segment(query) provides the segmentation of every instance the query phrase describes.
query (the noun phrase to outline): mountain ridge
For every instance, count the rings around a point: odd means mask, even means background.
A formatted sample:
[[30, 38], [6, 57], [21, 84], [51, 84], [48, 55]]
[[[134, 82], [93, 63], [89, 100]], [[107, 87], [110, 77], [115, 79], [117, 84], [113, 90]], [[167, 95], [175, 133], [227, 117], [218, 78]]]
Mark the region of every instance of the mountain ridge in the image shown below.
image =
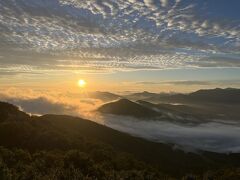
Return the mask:
[[135, 137], [125, 133], [120, 132], [92, 121], [76, 117], [64, 115], [50, 115], [36, 116], [31, 116], [23, 121], [15, 121], [7, 119], [4, 121], [0, 122], [0, 146], [7, 148], [22, 148], [31, 152], [42, 151], [51, 151], [55, 149], [63, 151], [74, 149], [78, 149], [87, 153], [89, 148], [94, 149], [101, 147], [109, 147], [113, 148], [114, 152], [119, 152], [130, 153], [135, 158], [151, 165], [165, 173], [172, 174], [176, 176], [183, 175], [188, 172], [194, 172], [205, 171], [210, 168], [240, 166], [240, 154], [228, 154], [230, 155], [207, 152], [198, 152], [201, 154], [191, 153], [187, 153], [178, 149], [173, 149], [172, 145], [152, 142], [141, 138]]
[[240, 104], [240, 89], [234, 88], [226, 88], [224, 89], [220, 88], [216, 88], [214, 89], [201, 89], [197, 91], [185, 94], [180, 93], [163, 95], [159, 94], [155, 96], [143, 99], [140, 100], [142, 100], [154, 102], [162, 102], [181, 103], [223, 103]]
[[18, 107], [6, 102], [0, 102], [0, 121], [15, 120], [21, 120], [29, 118], [30, 116], [26, 113], [22, 111], [20, 111]]
[[161, 114], [149, 108], [143, 106], [137, 103], [131, 101], [127, 99], [120, 99], [120, 100], [108, 103], [105, 104], [98, 108], [98, 111], [102, 113], [109, 114], [121, 115], [126, 116], [132, 116], [138, 118], [152, 118], [160, 115]]

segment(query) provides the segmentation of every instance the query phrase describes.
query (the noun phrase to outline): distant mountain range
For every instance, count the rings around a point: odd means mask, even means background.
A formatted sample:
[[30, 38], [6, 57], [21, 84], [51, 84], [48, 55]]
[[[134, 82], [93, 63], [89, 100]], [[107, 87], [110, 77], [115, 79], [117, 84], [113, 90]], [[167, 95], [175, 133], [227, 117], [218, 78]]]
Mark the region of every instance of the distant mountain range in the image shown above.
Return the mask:
[[90, 98], [97, 99], [107, 102], [110, 101], [112, 101], [122, 98], [122, 96], [112, 93], [108, 92], [95, 91], [97, 92], [92, 92], [88, 94]]
[[125, 96], [131, 99], [137, 99], [136, 103], [127, 99], [122, 99], [112, 102], [105, 104], [98, 109], [98, 111], [103, 113], [135, 117], [140, 118], [154, 118], [158, 120], [177, 120], [178, 122], [187, 120], [200, 123], [205, 122], [212, 119], [239, 120], [240, 118], [239, 110], [240, 106], [240, 90], [231, 88], [223, 89], [218, 88], [216, 89], [204, 90], [200, 90], [192, 93], [186, 94], [159, 94], [146, 92], [140, 93], [135, 93], [131, 95]]
[[[206, 122], [210, 117], [211, 119], [210, 113], [207, 112], [202, 109], [185, 105], [181, 105], [161, 104], [155, 104], [145, 101], [139, 100], [135, 102], [125, 99], [120, 99], [120, 100], [108, 103], [105, 104], [98, 108], [98, 111], [105, 114], [109, 114], [116, 115], [133, 117], [137, 118], [140, 120], [155, 120], [172, 122], [188, 124], [192, 123], [193, 124], [197, 124]], [[217, 116], [212, 116], [215, 117]]]
[[148, 108], [151, 108], [158, 112], [162, 114], [162, 117], [158, 120], [173, 121], [177, 123], [192, 124], [199, 124], [208, 122], [212, 120], [227, 120], [225, 121], [234, 120], [240, 120], [240, 115], [238, 111], [239, 111], [240, 105], [224, 105], [206, 104], [208, 105], [194, 104], [187, 105], [179, 104], [172, 104], [162, 103], [156, 104], [141, 100], [140, 100], [136, 102]]
[[160, 95], [156, 93], [152, 93], [147, 91], [143, 91], [143, 92], [134, 93], [124, 96], [126, 98], [132, 100], [139, 100], [144, 99], [151, 98], [155, 96], [156, 96]]
[[143, 100], [147, 101], [160, 103], [161, 102], [181, 103], [220, 103], [235, 104], [239, 104], [240, 102], [240, 89], [228, 88], [224, 89], [218, 88], [214, 89], [211, 89], [199, 90], [195, 92], [187, 94], [176, 94], [170, 95], [172, 94], [166, 95], [159, 94], [151, 97], [146, 98]]
[[[229, 155], [205, 152], [201, 152], [200, 154], [186, 153], [180, 150], [172, 149], [172, 146], [159, 143], [152, 142], [123, 133], [117, 131], [107, 127], [88, 120], [85, 120], [80, 118], [62, 115], [46, 115], [38, 117], [36, 116], [30, 116], [23, 112], [18, 110], [18, 108], [7, 103], [0, 102], [0, 113], [1, 117], [0, 126], [0, 146], [7, 148], [22, 148], [31, 152], [42, 151], [40, 150], [49, 151], [53, 150], [64, 151], [74, 149], [78, 149], [90, 155], [94, 158], [98, 158], [95, 162], [106, 162], [111, 160], [106, 159], [104, 155], [98, 155], [101, 151], [101, 153], [105, 152], [104, 148], [109, 149], [113, 149], [115, 154], [113, 157], [120, 157], [125, 158], [123, 153], [130, 153], [137, 159], [148, 163], [148, 166], [155, 166], [162, 172], [176, 176], [184, 174], [188, 172], [202, 172], [211, 169], [226, 167], [240, 167], [240, 154], [233, 154]], [[120, 100], [117, 105], [127, 105], [129, 108], [134, 107], [140, 108], [144, 112], [137, 112], [141, 114], [151, 112], [127, 100]], [[93, 151], [99, 150], [98, 154], [92, 155]], [[125, 159], [122, 163], [123, 165], [126, 161]], [[113, 164], [111, 168], [115, 168]], [[117, 161], [113, 159], [112, 162]]]
[[120, 95], [108, 92], [102, 92], [100, 91], [89, 93], [89, 98], [99, 99], [106, 102], [111, 101], [113, 101], [125, 98], [133, 101], [142, 100], [150, 102], [159, 103], [169, 102], [174, 103], [229, 103], [240, 104], [240, 89], [230, 88], [223, 89], [219, 88], [215, 88], [217, 89], [202, 89], [195, 92], [185, 94], [179, 93], [154, 93], [146, 91], [124, 95]]

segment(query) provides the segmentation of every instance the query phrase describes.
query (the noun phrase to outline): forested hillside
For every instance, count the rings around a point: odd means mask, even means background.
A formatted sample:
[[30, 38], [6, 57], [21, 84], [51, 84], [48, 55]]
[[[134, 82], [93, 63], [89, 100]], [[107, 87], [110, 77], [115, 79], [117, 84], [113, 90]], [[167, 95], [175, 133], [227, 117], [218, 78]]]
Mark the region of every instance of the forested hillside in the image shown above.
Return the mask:
[[15, 107], [6, 103], [0, 103], [0, 112], [1, 116], [0, 129], [0, 179], [122, 179], [153, 179], [188, 178], [192, 177], [201, 179], [205, 177], [232, 179], [238, 179], [240, 175], [240, 155], [236, 154], [226, 155], [206, 152], [192, 153], [186, 153], [180, 150], [173, 149], [171, 145], [166, 145], [152, 142], [125, 134], [91, 121], [69, 116], [51, 115], [46, 115], [38, 117], [34, 116], [30, 116], [20, 111]]

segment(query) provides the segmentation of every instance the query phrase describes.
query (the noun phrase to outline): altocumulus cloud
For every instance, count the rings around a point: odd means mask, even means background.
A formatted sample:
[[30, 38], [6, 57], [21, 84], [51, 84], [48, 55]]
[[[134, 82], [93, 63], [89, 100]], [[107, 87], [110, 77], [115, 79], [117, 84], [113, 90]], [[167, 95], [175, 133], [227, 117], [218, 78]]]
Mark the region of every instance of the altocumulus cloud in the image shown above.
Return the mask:
[[146, 69], [159, 69], [189, 67], [239, 67], [240, 32], [238, 13], [234, 16], [228, 11], [237, 12], [239, 5], [238, 1], [228, 2], [221, 0], [216, 4], [210, 1], [184, 0], [118, 0], [105, 0], [101, 1], [93, 0], [84, 1], [74, 0], [12, 0], [6, 1], [0, 0], [0, 55], [0, 70], [7, 72], [46, 72], [81, 70], [97, 72], [104, 71]]

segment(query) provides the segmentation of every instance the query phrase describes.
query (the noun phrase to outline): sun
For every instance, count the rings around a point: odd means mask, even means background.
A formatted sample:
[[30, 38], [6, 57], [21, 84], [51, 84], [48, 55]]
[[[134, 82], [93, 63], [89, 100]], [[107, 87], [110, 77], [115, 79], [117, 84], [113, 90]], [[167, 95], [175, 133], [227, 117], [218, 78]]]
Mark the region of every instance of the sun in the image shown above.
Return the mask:
[[86, 81], [82, 79], [81, 78], [78, 82], [78, 86], [82, 88], [84, 88], [86, 85]]

